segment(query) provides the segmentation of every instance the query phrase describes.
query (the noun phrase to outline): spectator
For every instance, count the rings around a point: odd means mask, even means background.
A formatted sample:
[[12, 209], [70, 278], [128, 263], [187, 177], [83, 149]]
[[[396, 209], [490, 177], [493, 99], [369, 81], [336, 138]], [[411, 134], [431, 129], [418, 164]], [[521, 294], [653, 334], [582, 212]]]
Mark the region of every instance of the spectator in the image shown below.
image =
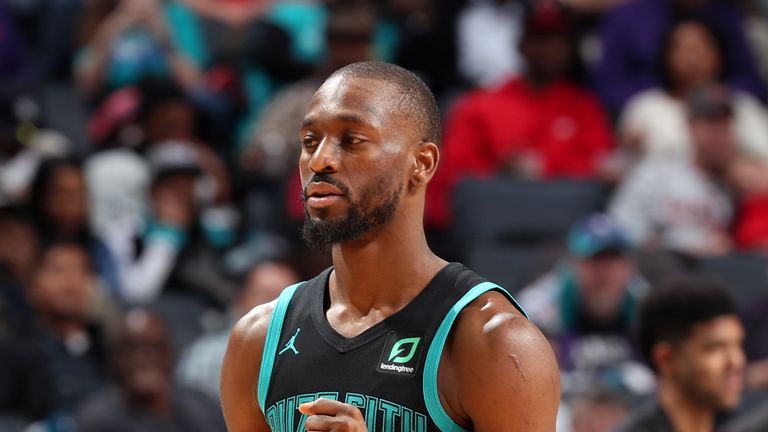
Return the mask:
[[92, 97], [97, 95], [103, 90], [111, 90], [138, 82], [142, 78], [148, 76], [169, 77], [181, 87], [191, 90], [199, 84], [201, 75], [198, 65], [193, 64], [186, 55], [180, 52], [171, 40], [169, 27], [165, 20], [162, 6], [158, 0], [103, 0], [91, 2], [84, 16], [81, 39], [83, 43], [75, 64], [75, 79], [79, 87], [88, 95]]
[[217, 403], [199, 392], [174, 384], [172, 377], [173, 362], [168, 331], [159, 316], [145, 310], [131, 310], [124, 318], [120, 339], [114, 360], [118, 386], [108, 388], [95, 394], [78, 407], [75, 417], [79, 432], [129, 432], [133, 431], [162, 432], [168, 431], [209, 432], [226, 431], [222, 415]]
[[631, 256], [632, 248], [628, 238], [618, 225], [606, 215], [596, 214], [573, 227], [568, 238], [571, 260], [524, 289], [520, 297], [521, 304], [531, 318], [554, 343], [559, 357], [558, 362], [562, 371], [594, 371], [637, 359], [631, 343], [631, 328], [638, 302], [647, 289], [646, 283], [636, 271], [634, 262]]
[[86, 247], [97, 274], [114, 295], [119, 292], [120, 288], [115, 262], [109, 250], [100, 238], [92, 232], [88, 217], [89, 206], [84, 174], [80, 163], [71, 159], [51, 159], [42, 163], [37, 172], [33, 182], [29, 205], [31, 218], [43, 243], [62, 240], [78, 241]]
[[186, 349], [181, 358], [177, 370], [177, 375], [180, 381], [207, 393], [212, 396], [218, 398], [219, 394], [220, 372], [231, 328], [238, 319], [256, 306], [274, 300], [284, 288], [298, 281], [298, 277], [294, 270], [287, 265], [276, 262], [263, 262], [258, 264], [249, 272], [244, 288], [230, 305], [229, 310], [230, 321], [226, 329], [202, 335]]
[[725, 80], [729, 85], [748, 92], [761, 99], [765, 97], [765, 88], [759, 77], [756, 64], [744, 34], [742, 15], [730, 3], [717, 0], [632, 0], [615, 8], [606, 15], [601, 29], [602, 57], [595, 74], [595, 83], [611, 114], [618, 114], [628, 98], [641, 91], [660, 84], [661, 80], [656, 67], [663, 36], [674, 21], [688, 17], [700, 17], [717, 24], [717, 32], [723, 36], [724, 50], [729, 56]]
[[520, 50], [526, 62], [526, 71], [523, 76], [510, 79], [505, 85], [495, 90], [481, 90], [462, 97], [447, 120], [441, 164], [428, 196], [427, 217], [433, 226], [444, 227], [450, 222], [450, 195], [453, 188], [462, 178], [469, 176], [487, 176], [507, 171], [526, 177], [548, 179], [562, 177], [587, 178], [597, 176], [601, 160], [612, 145], [611, 132], [597, 99], [569, 79], [569, 72], [574, 64], [572, 23], [554, 6], [545, 6], [533, 10], [526, 18]]
[[[233, 216], [217, 210], [202, 212], [197, 191], [202, 172], [201, 164], [195, 149], [186, 143], [171, 141], [157, 144], [148, 152], [148, 160], [152, 177], [151, 194], [151, 214], [143, 220], [125, 220], [115, 226], [107, 237], [108, 243], [116, 258], [123, 287], [122, 297], [130, 303], [147, 303], [153, 301], [167, 288], [193, 296], [217, 306], [225, 305], [235, 291], [234, 283], [225, 273], [219, 250], [231, 243], [233, 235]], [[215, 225], [201, 220], [206, 214], [210, 218], [218, 218]], [[222, 218], [225, 224], [218, 223]]]
[[641, 162], [629, 175], [620, 186], [611, 202], [610, 211], [638, 244], [651, 249], [663, 248], [692, 255], [716, 255], [728, 252], [732, 248], [729, 230], [734, 212], [732, 204], [736, 185], [730, 175], [742, 163], [735, 151], [735, 137], [733, 131], [733, 105], [729, 93], [721, 87], [707, 86], [696, 90], [688, 97], [686, 102], [693, 145], [693, 155], [689, 158], [649, 158]]
[[523, 307], [552, 343], [560, 365], [563, 394], [562, 405], [567, 407], [571, 415], [570, 423], [573, 431], [608, 432], [620, 424], [633, 402], [649, 393], [653, 383], [652, 374], [640, 363], [631, 339], [631, 331], [638, 302], [647, 289], [646, 283], [636, 270], [629, 240], [615, 222], [605, 215], [595, 214], [573, 227], [567, 239], [571, 256], [568, 261], [523, 290], [519, 298]]
[[19, 336], [27, 333], [30, 327], [30, 312], [25, 293], [25, 287], [29, 284], [37, 257], [38, 241], [34, 228], [19, 209], [0, 206], [0, 237], [3, 241], [3, 247], [0, 247], [0, 336]]
[[745, 360], [741, 345], [744, 337], [744, 330], [736, 314], [734, 303], [725, 289], [715, 282], [694, 277], [687, 277], [673, 282], [649, 295], [640, 308], [638, 328], [638, 343], [644, 355], [657, 374], [658, 386], [656, 398], [650, 407], [634, 414], [621, 432], [710, 431], [715, 430], [715, 417], [718, 412], [735, 408], [739, 403], [742, 391]]
[[[691, 152], [691, 139], [686, 117], [685, 96], [692, 90], [700, 86], [722, 80], [726, 75], [729, 63], [724, 45], [716, 34], [714, 28], [704, 21], [689, 19], [675, 24], [664, 40], [661, 52], [662, 86], [641, 92], [630, 99], [622, 115], [619, 128], [624, 142], [643, 155], [686, 156]], [[734, 126], [740, 151], [750, 156], [768, 161], [768, 114], [759, 101], [747, 93], [733, 91]]]
[[53, 408], [69, 410], [74, 408], [84, 397], [107, 382], [106, 355], [103, 330], [94, 324], [91, 318], [96, 292], [91, 264], [87, 251], [79, 243], [67, 242], [57, 242], [46, 245], [41, 253], [40, 263], [33, 276], [28, 289], [28, 294], [38, 325], [32, 336], [28, 339], [34, 346], [35, 357], [41, 358], [47, 369], [48, 380], [43, 379], [44, 387], [36, 389], [32, 392], [36, 397], [53, 399]]

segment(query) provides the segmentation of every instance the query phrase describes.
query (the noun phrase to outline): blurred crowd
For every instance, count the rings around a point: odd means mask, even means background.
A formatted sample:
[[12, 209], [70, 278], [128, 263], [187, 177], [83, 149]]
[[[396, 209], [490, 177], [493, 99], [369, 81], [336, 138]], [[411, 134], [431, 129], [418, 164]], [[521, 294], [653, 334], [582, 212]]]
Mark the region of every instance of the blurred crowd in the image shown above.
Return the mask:
[[[46, 432], [225, 431], [218, 401], [219, 371], [231, 325], [254, 306], [274, 299], [283, 287], [313, 276], [331, 263], [327, 252], [306, 249], [298, 235], [304, 217], [297, 170], [298, 128], [313, 92], [333, 70], [355, 61], [391, 61], [417, 73], [434, 91], [445, 120], [440, 167], [428, 191], [425, 221], [431, 245], [441, 256], [479, 266], [490, 261], [473, 259], [461, 237], [463, 204], [456, 193], [468, 180], [530, 185], [590, 184], [602, 192], [598, 205], [572, 222], [510, 288], [552, 343], [562, 370], [563, 396], [558, 432], [657, 431], [768, 431], [768, 219], [768, 0], [1, 0], [0, 5], [0, 430]], [[723, 281], [695, 274], [708, 265], [732, 268]], [[535, 197], [515, 203], [521, 212], [532, 206]], [[704, 413], [712, 424], [689, 424]], [[500, 274], [516, 271], [501, 259]], [[758, 287], [745, 295], [741, 282]]]

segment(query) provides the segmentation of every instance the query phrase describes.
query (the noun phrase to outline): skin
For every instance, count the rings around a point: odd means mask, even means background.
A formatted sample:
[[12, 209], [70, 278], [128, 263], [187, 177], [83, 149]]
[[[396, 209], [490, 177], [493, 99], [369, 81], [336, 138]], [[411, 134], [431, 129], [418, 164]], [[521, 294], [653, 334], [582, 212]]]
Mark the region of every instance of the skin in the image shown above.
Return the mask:
[[59, 169], [51, 179], [44, 193], [44, 210], [53, 226], [61, 235], [76, 235], [85, 227], [88, 209], [87, 194], [84, 176], [79, 168], [66, 166]]
[[744, 336], [744, 330], [738, 318], [733, 315], [726, 315], [694, 326], [690, 336], [682, 342], [676, 343], [661, 342], [654, 347], [652, 356], [659, 372], [659, 401], [678, 432], [708, 432], [714, 429], [714, 418], [717, 411], [735, 409], [739, 404], [744, 383], [745, 357], [742, 347]]
[[634, 264], [628, 256], [614, 252], [604, 252], [590, 258], [577, 260], [575, 264], [576, 275], [583, 293], [582, 300], [587, 310], [592, 317], [607, 321], [613, 320], [620, 312], [620, 308], [626, 292], [626, 285], [634, 271]]
[[[315, 173], [326, 173], [349, 188], [349, 196], [334, 197], [323, 203], [307, 201], [308, 217], [328, 220], [345, 216], [350, 202], [359, 202], [358, 191], [368, 189], [372, 182], [387, 182], [379, 186], [388, 190], [402, 184], [402, 194], [394, 215], [388, 223], [375, 227], [360, 238], [332, 246], [333, 271], [329, 281], [330, 306], [326, 313], [327, 320], [337, 332], [348, 337], [357, 335], [401, 309], [411, 301], [446, 263], [429, 251], [422, 224], [425, 190], [437, 167], [439, 152], [436, 143], [423, 141], [418, 125], [390, 104], [395, 99], [391, 84], [373, 79], [336, 76], [328, 80], [314, 96], [301, 131], [302, 148], [300, 170], [303, 185], [307, 185]], [[554, 431], [560, 391], [558, 368], [550, 347], [538, 329], [526, 319], [500, 294], [493, 292], [483, 295], [464, 309], [457, 319], [443, 353], [438, 372], [438, 390], [444, 409], [459, 425], [478, 431]], [[229, 343], [222, 372], [222, 401], [229, 432], [269, 431], [256, 399], [260, 361], [269, 320], [275, 306], [273, 302], [255, 308], [236, 325]], [[366, 431], [363, 417], [357, 408], [338, 402], [321, 399], [299, 406], [301, 412], [308, 415], [307, 430], [326, 431]]]
[[667, 63], [667, 67], [670, 73], [678, 97], [684, 96], [690, 89], [708, 82], [716, 81], [720, 72], [721, 60], [716, 43], [708, 31], [699, 24], [695, 23], [683, 23], [677, 27], [671, 37]]
[[533, 87], [545, 87], [555, 81], [565, 78], [572, 63], [572, 44], [567, 36], [558, 34], [550, 34], [546, 35], [526, 35], [521, 42], [520, 51], [524, 58], [527, 65], [525, 78]]
[[122, 324], [120, 341], [119, 345], [120, 349], [115, 362], [118, 378], [126, 397], [135, 404], [158, 415], [169, 414], [172, 408], [171, 403], [173, 360], [171, 350], [170, 336], [166, 327], [159, 316], [144, 310], [133, 310], [127, 314]]
[[83, 248], [75, 244], [62, 244], [51, 247], [44, 253], [39, 266], [34, 273], [28, 294], [31, 302], [43, 323], [51, 330], [62, 337], [74, 332], [82, 331], [93, 293], [93, 275], [87, 253]]

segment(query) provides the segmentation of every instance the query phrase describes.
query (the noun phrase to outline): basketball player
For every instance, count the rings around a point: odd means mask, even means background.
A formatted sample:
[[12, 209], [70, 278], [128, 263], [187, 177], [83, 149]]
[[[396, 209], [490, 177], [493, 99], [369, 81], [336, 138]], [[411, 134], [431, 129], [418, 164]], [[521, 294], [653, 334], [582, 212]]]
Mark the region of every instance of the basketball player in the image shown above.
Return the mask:
[[300, 171], [307, 219], [302, 234], [311, 246], [331, 245], [333, 267], [307, 282], [286, 288], [277, 301], [255, 308], [237, 324], [230, 339], [222, 374], [222, 402], [230, 432], [286, 431], [554, 431], [560, 391], [557, 365], [548, 343], [504, 289], [485, 280], [459, 264], [446, 262], [433, 254], [426, 243], [422, 222], [426, 186], [437, 168], [439, 156], [440, 120], [434, 98], [424, 83], [412, 73], [392, 64], [369, 62], [352, 64], [334, 72], [314, 95], [301, 128]]

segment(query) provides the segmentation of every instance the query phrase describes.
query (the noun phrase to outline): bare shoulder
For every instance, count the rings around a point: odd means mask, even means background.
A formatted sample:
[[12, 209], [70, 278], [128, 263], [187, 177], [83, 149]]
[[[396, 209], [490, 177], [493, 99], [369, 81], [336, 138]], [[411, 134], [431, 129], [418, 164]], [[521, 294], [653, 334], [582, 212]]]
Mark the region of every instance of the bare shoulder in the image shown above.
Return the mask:
[[266, 431], [269, 429], [258, 405], [257, 395], [258, 381], [265, 341], [269, 326], [277, 301], [275, 301], [256, 307], [238, 321], [232, 331], [225, 356], [221, 374], [221, 397], [223, 409], [229, 432]]
[[247, 314], [240, 318], [233, 328], [230, 340], [231, 345], [233, 342], [263, 345], [276, 304], [277, 300], [254, 307]]
[[452, 335], [446, 347], [446, 356], [443, 360], [452, 376], [446, 380], [453, 383], [449, 391], [456, 392], [453, 397], [446, 395], [446, 399], [455, 401], [458, 415], [470, 419], [475, 431], [498, 430], [554, 431], [555, 420], [560, 396], [559, 370], [551, 346], [536, 326], [529, 320], [501, 293], [492, 291], [480, 296], [460, 313], [452, 329]]

